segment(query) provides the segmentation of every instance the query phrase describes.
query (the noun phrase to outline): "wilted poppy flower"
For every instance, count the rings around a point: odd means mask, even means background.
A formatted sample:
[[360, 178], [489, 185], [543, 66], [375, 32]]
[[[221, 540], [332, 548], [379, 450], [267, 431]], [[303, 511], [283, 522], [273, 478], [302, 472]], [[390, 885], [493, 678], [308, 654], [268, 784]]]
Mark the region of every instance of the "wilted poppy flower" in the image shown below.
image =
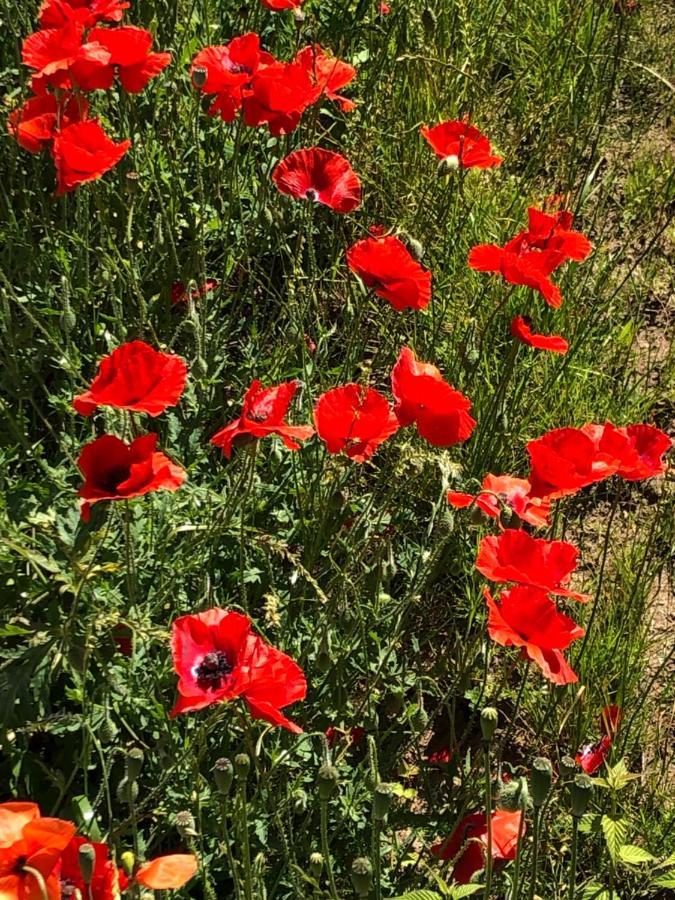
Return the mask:
[[321, 88], [313, 82], [306, 68], [295, 62], [280, 62], [276, 61], [271, 64], [259, 67], [251, 79], [249, 87], [243, 91], [243, 112], [245, 124], [251, 128], [266, 123], [271, 134], [277, 136], [290, 133], [296, 128], [304, 111], [320, 97]]
[[199, 614], [180, 617], [173, 624], [171, 641], [174, 669], [179, 677], [178, 689], [179, 697], [170, 715], [202, 709], [216, 702], [227, 702], [238, 697], [243, 698], [253, 716], [298, 734], [303, 730], [283, 715], [281, 709], [304, 698], [306, 694], [306, 679], [300, 667], [287, 655], [268, 644], [251, 630], [251, 619], [237, 612], [215, 608]]
[[42, 28], [59, 28], [71, 22], [75, 22], [90, 27], [100, 21], [118, 22], [122, 19], [124, 10], [130, 7], [130, 3], [125, 0], [43, 0], [39, 15], [39, 21]]
[[603, 765], [608, 758], [611, 751], [613, 741], [610, 736], [605, 735], [596, 743], [592, 745], [584, 745], [574, 759], [587, 775], [592, 775]]
[[459, 120], [449, 120], [432, 127], [425, 125], [421, 127], [421, 134], [433, 149], [437, 157], [447, 160], [453, 165], [465, 168], [487, 168], [499, 166], [504, 161], [502, 157], [494, 155], [488, 138], [484, 135], [474, 126], [465, 121]]
[[314, 421], [318, 435], [324, 442], [329, 453], [335, 454], [343, 452], [357, 463], [361, 463], [370, 458], [384, 441], [397, 431], [399, 423], [386, 398], [375, 389], [354, 383], [350, 383], [330, 390], [320, 396], [314, 410]]
[[550, 502], [542, 498], [534, 498], [530, 496], [531, 486], [527, 480], [507, 475], [498, 476], [487, 474], [482, 483], [482, 490], [475, 495], [452, 491], [448, 491], [447, 498], [449, 504], [456, 508], [465, 508], [474, 503], [487, 515], [499, 520], [504, 506], [514, 511], [519, 519], [536, 527], [547, 526], [550, 509]]
[[145, 413], [155, 417], [178, 403], [185, 387], [187, 368], [185, 361], [177, 355], [158, 351], [142, 341], [136, 340], [120, 346], [100, 362], [98, 372], [87, 391], [74, 398], [73, 407], [80, 414], [90, 416], [99, 406], [105, 406]]
[[529, 585], [520, 585], [501, 592], [497, 602], [492, 597], [488, 589], [483, 589], [488, 608], [488, 633], [495, 642], [503, 646], [521, 647], [525, 655], [537, 664], [546, 678], [553, 683], [562, 685], [575, 682], [579, 679], [567, 662], [562, 652], [575, 640], [586, 634], [571, 618], [560, 612], [545, 591]]
[[[63, 851], [57, 872], [61, 890], [61, 897], [66, 898], [75, 897], [78, 890], [81, 897], [93, 900], [116, 900], [127, 881], [126, 876], [120, 873], [110, 857], [109, 847], [105, 844], [92, 841], [80, 836], [74, 836]], [[84, 843], [90, 845], [94, 851], [94, 861], [91, 881], [88, 886], [83, 879], [79, 861], [79, 850]]]
[[280, 11], [293, 9], [297, 9], [303, 4], [304, 0], [260, 0], [263, 6], [274, 11]]
[[72, 69], [75, 80], [83, 90], [108, 89], [112, 86], [116, 71], [122, 86], [128, 93], [137, 93], [144, 89], [150, 80], [161, 72], [171, 62], [171, 54], [166, 52], [152, 52], [153, 36], [149, 30], [129, 25], [112, 28], [95, 27], [89, 32], [88, 41], [96, 43], [105, 48], [109, 55], [107, 66], [93, 66], [86, 60], [76, 62]]
[[201, 286], [189, 291], [183, 282], [176, 282], [172, 285], [171, 292], [171, 298], [172, 304], [187, 304], [190, 299], [196, 301], [207, 294], [216, 290], [220, 285], [219, 281], [212, 279], [207, 279]]
[[349, 112], [355, 110], [355, 103], [349, 99], [337, 93], [341, 89], [350, 83], [356, 77], [357, 71], [353, 66], [326, 53], [319, 44], [304, 48], [296, 54], [295, 62], [301, 65], [308, 73], [313, 84], [317, 86], [330, 100], [336, 101], [344, 112]]
[[58, 131], [53, 141], [52, 152], [57, 172], [57, 194], [62, 194], [73, 190], [80, 184], [98, 179], [115, 166], [125, 154], [131, 145], [131, 140], [126, 140], [116, 143], [107, 136], [96, 119], [72, 124]]
[[298, 441], [306, 440], [313, 435], [314, 429], [310, 426], [293, 426], [284, 421], [298, 386], [297, 381], [290, 381], [277, 386], [264, 388], [259, 380], [254, 380], [244, 396], [241, 416], [213, 435], [210, 442], [221, 448], [229, 460], [233, 447], [251, 440], [276, 434], [280, 436], [288, 449], [295, 450], [300, 448]]
[[391, 374], [392, 392], [395, 399], [395, 413], [402, 427], [415, 424], [420, 435], [435, 446], [450, 446], [468, 439], [477, 423], [469, 413], [472, 401], [444, 381], [439, 370], [433, 365], [419, 362], [410, 348], [402, 348]]
[[306, 199], [324, 204], [337, 212], [344, 213], [353, 212], [361, 203], [361, 183], [347, 160], [339, 154], [325, 149], [314, 147], [296, 151], [290, 154], [277, 165], [272, 175], [273, 180], [281, 193], [288, 194], [297, 199]]
[[32, 153], [37, 153], [49, 147], [54, 139], [57, 127], [63, 128], [86, 117], [88, 108], [87, 100], [67, 93], [58, 99], [54, 94], [45, 94], [29, 98], [20, 108], [11, 112], [8, 121], [8, 131], [17, 141], [22, 148]]
[[569, 590], [565, 586], [577, 564], [578, 550], [574, 545], [564, 541], [549, 541], [532, 537], [524, 530], [508, 529], [497, 536], [484, 536], [479, 546], [476, 567], [488, 580], [499, 582], [511, 582], [531, 586], [585, 603], [588, 596]]
[[196, 857], [192, 854], [168, 854], [154, 859], [141, 865], [135, 874], [134, 879], [144, 887], [154, 890], [175, 890], [184, 886], [198, 872], [198, 863]]
[[0, 804], [0, 896], [5, 900], [39, 900], [43, 893], [35, 871], [43, 879], [49, 900], [55, 900], [61, 896], [56, 869], [61, 854], [75, 833], [75, 824], [57, 818], [41, 817], [39, 808], [36, 804], [28, 802], [7, 802]]
[[91, 505], [102, 500], [128, 500], [160, 489], [176, 491], [186, 479], [185, 471], [156, 449], [157, 434], [150, 434], [135, 438], [130, 445], [112, 435], [105, 434], [86, 445], [79, 454], [78, 465], [84, 476], [85, 481], [78, 494], [84, 501], [81, 510], [82, 518], [88, 522]]
[[526, 316], [519, 315], [514, 317], [511, 322], [510, 330], [513, 337], [525, 344], [534, 348], [548, 351], [559, 354], [566, 354], [569, 348], [569, 343], [562, 336], [556, 335], [547, 335], [536, 333], [532, 331], [532, 320]]
[[418, 310], [426, 308], [431, 298], [432, 273], [423, 268], [398, 237], [392, 235], [381, 237], [369, 237], [357, 242], [346, 251], [346, 257], [349, 268], [362, 279], [365, 284], [379, 296], [385, 299], [398, 311], [408, 308]]
[[[452, 875], [453, 880], [460, 884], [466, 884], [470, 882], [473, 875], [485, 868], [488, 838], [487, 819], [485, 812], [477, 812], [465, 817], [459, 824], [450, 837], [432, 847], [431, 852], [434, 856], [443, 860], [455, 860]], [[513, 812], [499, 809], [491, 814], [491, 847], [493, 860], [498, 861], [514, 860], [516, 856], [521, 823], [522, 811]]]
[[617, 734], [623, 717], [623, 712], [620, 706], [616, 705], [608, 705], [603, 710], [599, 718], [599, 726], [606, 736], [614, 737]]

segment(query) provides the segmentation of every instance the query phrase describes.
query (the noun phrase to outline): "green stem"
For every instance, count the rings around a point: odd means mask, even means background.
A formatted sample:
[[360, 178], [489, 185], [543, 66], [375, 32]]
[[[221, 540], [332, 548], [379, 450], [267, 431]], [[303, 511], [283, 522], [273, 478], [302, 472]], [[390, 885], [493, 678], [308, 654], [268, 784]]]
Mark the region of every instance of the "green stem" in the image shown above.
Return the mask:
[[486, 860], [485, 873], [485, 900], [489, 900], [491, 894], [492, 880], [492, 794], [491, 771], [490, 746], [488, 742], [484, 742], [484, 751], [485, 786], [486, 802], [486, 814], [487, 836]]
[[571, 848], [570, 869], [568, 895], [568, 900], [574, 900], [576, 880], [577, 856], [578, 830], [579, 822], [579, 818], [575, 816], [573, 819], [573, 827]]
[[533, 836], [532, 857], [530, 883], [528, 896], [529, 900], [533, 900], [535, 892], [538, 873], [539, 855], [539, 846], [541, 819], [541, 808], [536, 806], [534, 810], [533, 827]]
[[371, 852], [373, 868], [373, 873], [375, 900], [381, 900], [381, 822], [373, 816], [372, 821], [371, 844]]
[[242, 851], [245, 883], [244, 886], [244, 894], [247, 900], [253, 900], [252, 868], [251, 864], [247, 814], [246, 783], [243, 778], [239, 785], [239, 828]]
[[523, 848], [523, 839], [525, 831], [525, 824], [526, 818], [523, 811], [520, 821], [517, 844], [516, 853], [514, 873], [510, 896], [510, 900], [518, 900], [520, 892], [520, 872], [521, 856]]
[[324, 857], [329, 886], [329, 893], [332, 900], [339, 900], [335, 883], [328, 841], [328, 801], [324, 799], [321, 803], [321, 841], [322, 853]]
[[221, 822], [223, 838], [223, 843], [225, 851], [231, 871], [235, 892], [236, 900], [240, 900], [242, 895], [240, 882], [236, 862], [231, 847], [228, 825], [227, 824], [227, 815], [226, 804], [223, 799], [221, 802]]

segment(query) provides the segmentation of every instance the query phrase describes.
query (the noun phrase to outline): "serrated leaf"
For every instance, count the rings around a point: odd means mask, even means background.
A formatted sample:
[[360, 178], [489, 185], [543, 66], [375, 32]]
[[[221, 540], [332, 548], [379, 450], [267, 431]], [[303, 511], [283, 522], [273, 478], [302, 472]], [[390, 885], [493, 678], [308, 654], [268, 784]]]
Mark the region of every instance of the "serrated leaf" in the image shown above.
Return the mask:
[[592, 882], [587, 884], [586, 884], [582, 891], [581, 900], [609, 900], [609, 893], [603, 885]]
[[393, 898], [393, 900], [442, 900], [441, 896], [436, 892], [428, 890], [418, 890]]
[[625, 844], [619, 848], [619, 858], [625, 863], [632, 865], [636, 865], [653, 861], [655, 858], [650, 852], [639, 846], [630, 844]]
[[473, 884], [460, 885], [451, 889], [451, 897], [455, 900], [462, 900], [462, 898], [467, 897], [479, 892], [484, 891], [484, 886], [479, 884], [471, 883]]
[[652, 887], [675, 888], [675, 872], [670, 872], [662, 875], [656, 878], [652, 883]]
[[608, 815], [603, 815], [601, 821], [602, 829], [609, 853], [613, 861], [617, 860], [621, 846], [625, 844], [629, 829], [629, 824], [627, 820], [622, 818], [613, 818]]
[[627, 770], [625, 760], [621, 759], [613, 766], [608, 769], [606, 779], [609, 786], [612, 790], [618, 791], [622, 789], [629, 783], [639, 777], [639, 775], [631, 773]]
[[672, 853], [667, 857], [663, 860], [659, 862], [656, 868], [661, 868], [670, 866], [675, 865], [675, 853]]

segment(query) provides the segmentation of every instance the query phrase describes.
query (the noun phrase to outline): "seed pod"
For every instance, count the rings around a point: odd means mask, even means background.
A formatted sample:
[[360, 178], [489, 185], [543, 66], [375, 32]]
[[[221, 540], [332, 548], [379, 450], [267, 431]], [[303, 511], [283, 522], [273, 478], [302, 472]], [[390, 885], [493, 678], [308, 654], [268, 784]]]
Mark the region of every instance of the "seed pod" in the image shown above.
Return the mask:
[[232, 762], [226, 758], [218, 758], [214, 764], [213, 770], [213, 774], [217, 789], [224, 795], [229, 794], [233, 778], [234, 770]]
[[362, 857], [354, 860], [351, 869], [351, 878], [356, 894], [360, 897], [367, 897], [370, 891], [373, 871], [371, 863], [369, 859]]
[[317, 852], [313, 852], [309, 858], [309, 866], [310, 874], [316, 879], [320, 878], [324, 865], [324, 859], [321, 853]]
[[96, 855], [94, 847], [89, 843], [85, 843], [79, 846], [78, 855], [78, 861], [81, 874], [85, 885], [90, 885], [93, 877], [96, 859]]
[[317, 777], [317, 781], [319, 796], [322, 801], [328, 801], [337, 789], [339, 781], [339, 774], [336, 768], [329, 764], [325, 764], [320, 767]]
[[553, 771], [551, 763], [547, 758], [539, 757], [533, 761], [531, 775], [531, 786], [532, 800], [535, 808], [540, 808], [545, 802], [551, 788]]
[[442, 159], [439, 163], [437, 170], [437, 176], [442, 177], [446, 176], [456, 171], [459, 167], [459, 157], [456, 155], [451, 155]]
[[188, 810], [178, 811], [175, 817], [175, 823], [177, 831], [182, 838], [192, 837], [196, 836], [195, 824], [195, 820], [192, 814]]
[[373, 815], [376, 821], [383, 821], [385, 818], [392, 804], [394, 796], [391, 786], [385, 783], [380, 783], [375, 787], [373, 795]]
[[564, 756], [560, 762], [560, 775], [563, 780], [572, 780], [578, 772], [577, 764], [571, 756]]
[[483, 741], [487, 744], [491, 743], [493, 737], [498, 723], [498, 711], [493, 707], [486, 707], [481, 711], [480, 722], [481, 730]]
[[250, 770], [251, 764], [250, 757], [245, 753], [240, 753], [235, 756], [234, 761], [234, 774], [238, 781], [245, 780]]
[[571, 813], [576, 818], [580, 818], [585, 814], [591, 799], [593, 787], [592, 781], [586, 774], [578, 774], [569, 786], [571, 805]]
[[205, 85], [208, 75], [207, 69], [201, 66], [198, 66], [193, 68], [191, 76], [191, 80], [194, 87], [199, 90]]
[[126, 768], [126, 776], [129, 781], [134, 782], [137, 780], [141, 772], [144, 760], [144, 752], [139, 748], [136, 747], [129, 750], [126, 757], [125, 770]]

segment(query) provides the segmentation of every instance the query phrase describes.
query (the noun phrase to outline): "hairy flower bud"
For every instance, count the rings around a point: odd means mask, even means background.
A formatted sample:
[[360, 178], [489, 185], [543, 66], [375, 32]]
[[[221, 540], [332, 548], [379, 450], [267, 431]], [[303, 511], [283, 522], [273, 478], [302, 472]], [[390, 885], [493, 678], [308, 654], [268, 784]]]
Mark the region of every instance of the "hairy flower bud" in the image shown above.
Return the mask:
[[79, 846], [78, 855], [78, 860], [81, 874], [85, 885], [90, 885], [93, 877], [96, 859], [95, 848], [89, 843], [85, 843]]
[[482, 732], [483, 741], [488, 744], [491, 742], [498, 724], [498, 711], [493, 707], [485, 707], [481, 712], [480, 718], [481, 734]]
[[356, 894], [360, 897], [367, 897], [370, 891], [372, 880], [373, 869], [370, 860], [364, 857], [354, 859], [351, 869], [351, 878]]
[[117, 796], [119, 801], [131, 805], [137, 800], [139, 790], [137, 782], [131, 781], [126, 777], [123, 777], [120, 781], [117, 787]]
[[120, 857], [120, 865], [126, 876], [130, 878], [133, 873], [135, 865], [135, 855], [130, 851], [124, 851]]
[[308, 804], [308, 794], [301, 788], [294, 790], [292, 795], [294, 812], [299, 815], [306, 812]]
[[318, 773], [317, 780], [319, 796], [322, 801], [327, 801], [335, 792], [338, 786], [339, 780], [339, 774], [336, 768], [329, 764], [325, 764], [320, 767]]
[[501, 782], [499, 791], [498, 802], [499, 807], [508, 811], [513, 812], [520, 810], [526, 810], [529, 804], [530, 798], [527, 780], [523, 777], [518, 777], [506, 782]]
[[234, 771], [232, 762], [226, 758], [220, 758], [215, 761], [213, 769], [213, 775], [218, 791], [224, 795], [229, 793], [232, 783]]
[[234, 761], [234, 773], [237, 780], [244, 780], [250, 771], [251, 763], [250, 757], [245, 753], [240, 753], [235, 756]]
[[141, 772], [144, 760], [144, 752], [139, 748], [131, 748], [127, 753], [125, 766], [127, 779], [133, 782], [137, 780]]

